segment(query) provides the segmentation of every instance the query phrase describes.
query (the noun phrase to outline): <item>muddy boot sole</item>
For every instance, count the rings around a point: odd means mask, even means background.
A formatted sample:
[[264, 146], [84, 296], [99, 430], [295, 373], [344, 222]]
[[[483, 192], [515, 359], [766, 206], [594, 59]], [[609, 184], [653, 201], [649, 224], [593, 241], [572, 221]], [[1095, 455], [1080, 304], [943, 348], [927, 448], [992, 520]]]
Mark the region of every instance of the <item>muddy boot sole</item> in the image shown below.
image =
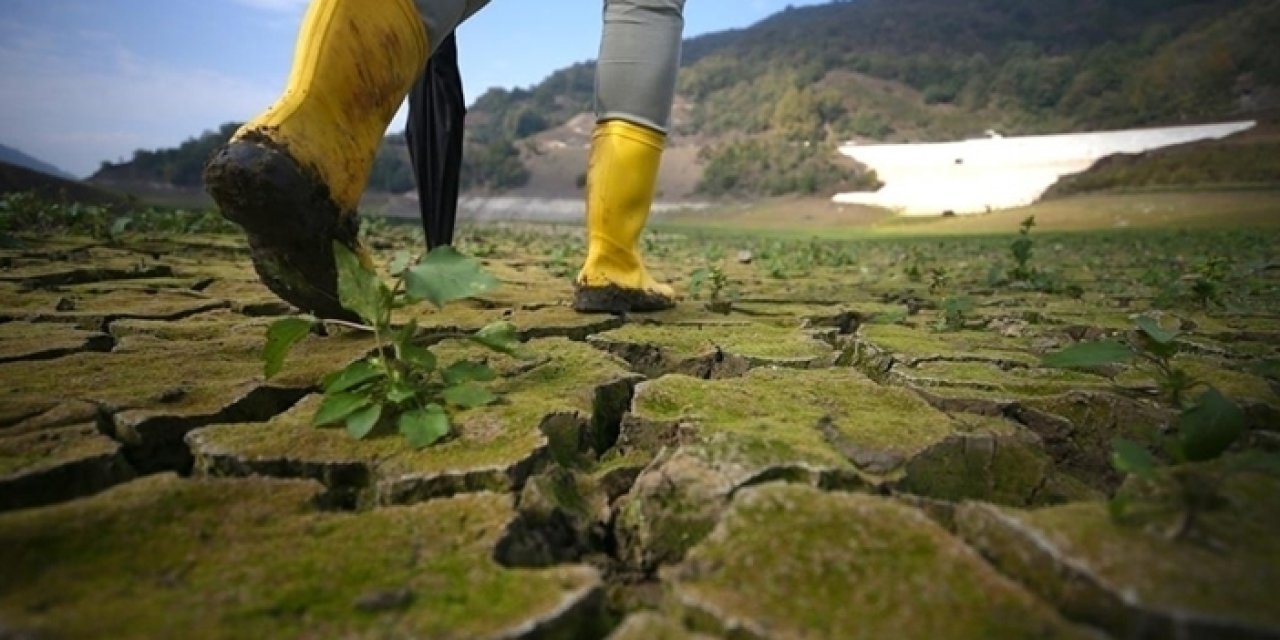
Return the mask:
[[675, 308], [675, 299], [663, 295], [643, 290], [627, 289], [613, 285], [598, 287], [591, 287], [575, 285], [574, 310], [583, 313], [607, 313], [619, 315], [631, 312], [651, 312]]
[[331, 199], [328, 189], [316, 173], [299, 165], [287, 152], [265, 139], [248, 137], [230, 142], [218, 151], [205, 167], [204, 176], [206, 189], [217, 204], [223, 217], [241, 226], [246, 233], [254, 266], [263, 283], [279, 297], [303, 310], [325, 318], [358, 320], [357, 316], [340, 305], [337, 290], [337, 276], [332, 244], [335, 240], [354, 250], [358, 240], [358, 218], [352, 213], [344, 214]]

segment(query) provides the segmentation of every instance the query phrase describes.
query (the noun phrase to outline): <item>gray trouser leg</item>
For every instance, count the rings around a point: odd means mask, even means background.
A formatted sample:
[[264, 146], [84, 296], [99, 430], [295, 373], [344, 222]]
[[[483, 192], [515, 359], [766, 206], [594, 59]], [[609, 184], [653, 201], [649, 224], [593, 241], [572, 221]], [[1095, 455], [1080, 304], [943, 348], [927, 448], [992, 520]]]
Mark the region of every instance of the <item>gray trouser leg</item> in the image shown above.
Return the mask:
[[597, 66], [595, 107], [597, 120], [620, 119], [666, 132], [669, 121], [680, 59], [684, 0], [605, 0], [602, 42]]
[[426, 28], [430, 48], [433, 53], [440, 43], [463, 22], [486, 5], [490, 0], [414, 0]]

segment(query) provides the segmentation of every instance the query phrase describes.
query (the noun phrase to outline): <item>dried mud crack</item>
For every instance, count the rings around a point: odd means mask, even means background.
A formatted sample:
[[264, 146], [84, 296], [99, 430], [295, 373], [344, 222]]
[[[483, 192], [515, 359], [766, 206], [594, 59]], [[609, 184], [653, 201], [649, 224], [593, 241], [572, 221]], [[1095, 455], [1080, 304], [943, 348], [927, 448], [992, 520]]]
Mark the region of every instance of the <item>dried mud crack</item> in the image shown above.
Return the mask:
[[[233, 239], [149, 240], [119, 247], [67, 239], [47, 248], [0, 254], [0, 379], [0, 564], [0, 634], [60, 637], [181, 635], [195, 628], [208, 637], [747, 638], [850, 637], [1280, 637], [1280, 624], [1265, 599], [1280, 573], [1273, 537], [1280, 490], [1268, 474], [1247, 472], [1221, 484], [1226, 502], [1201, 520], [1213, 549], [1178, 543], [1111, 521], [1104, 501], [1125, 481], [1109, 460], [1115, 436], [1153, 444], [1178, 412], [1147, 392], [1155, 383], [1135, 367], [1078, 372], [1042, 368], [1045, 351], [1124, 332], [1156, 293], [1096, 294], [1086, 305], [1062, 295], [995, 289], [968, 273], [955, 275], [976, 299], [972, 318], [945, 329], [941, 296], [902, 275], [903, 248], [889, 241], [857, 245], [864, 270], [815, 262], [790, 270], [749, 263], [725, 266], [742, 295], [718, 314], [693, 301], [666, 312], [622, 317], [579, 316], [568, 308], [572, 285], [546, 259], [562, 241], [552, 230], [494, 230], [487, 265], [509, 287], [445, 310], [397, 310], [396, 322], [417, 321], [421, 338], [447, 359], [478, 355], [460, 336], [501, 318], [515, 322], [535, 362], [489, 357], [501, 403], [460, 413], [450, 440], [418, 452], [396, 436], [354, 441], [341, 431], [311, 427], [322, 377], [367, 353], [369, 342], [341, 334], [308, 337], [278, 379], [261, 380], [261, 339], [271, 317], [291, 312], [260, 285]], [[1196, 345], [1178, 362], [1240, 402], [1249, 422], [1248, 442], [1275, 443], [1277, 320], [1280, 310], [1263, 294], [1243, 301], [1250, 314], [1179, 310], [1180, 325]], [[651, 263], [657, 277], [681, 283], [679, 265], [703, 258], [683, 240]], [[1280, 273], [1266, 272], [1255, 291], [1280, 291]], [[1123, 278], [1136, 278], [1128, 254], [1114, 257]], [[1102, 289], [1106, 278], [1076, 272], [1075, 280]], [[392, 235], [378, 246], [412, 248], [412, 241]]]

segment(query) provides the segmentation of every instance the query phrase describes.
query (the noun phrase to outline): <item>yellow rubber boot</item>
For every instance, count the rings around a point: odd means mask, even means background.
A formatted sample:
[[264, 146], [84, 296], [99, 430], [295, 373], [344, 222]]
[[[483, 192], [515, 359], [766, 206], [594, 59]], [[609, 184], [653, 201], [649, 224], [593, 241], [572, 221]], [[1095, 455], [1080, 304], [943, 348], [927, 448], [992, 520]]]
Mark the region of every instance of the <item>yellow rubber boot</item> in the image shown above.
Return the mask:
[[205, 184], [224, 216], [245, 228], [258, 274], [275, 293], [296, 306], [326, 317], [351, 317], [338, 303], [332, 242], [336, 240], [357, 251], [357, 208], [386, 128], [416, 78], [421, 74], [430, 51], [425, 28], [412, 0], [313, 0], [304, 19], [286, 92], [274, 105], [244, 125], [205, 167]]
[[675, 305], [673, 289], [655, 281], [648, 272], [637, 249], [637, 244], [650, 213], [665, 137], [658, 131], [620, 120], [610, 120], [597, 125], [593, 137], [587, 177], [588, 256], [576, 282], [574, 308], [581, 312], [625, 313], [629, 311], [653, 311], [671, 308]]

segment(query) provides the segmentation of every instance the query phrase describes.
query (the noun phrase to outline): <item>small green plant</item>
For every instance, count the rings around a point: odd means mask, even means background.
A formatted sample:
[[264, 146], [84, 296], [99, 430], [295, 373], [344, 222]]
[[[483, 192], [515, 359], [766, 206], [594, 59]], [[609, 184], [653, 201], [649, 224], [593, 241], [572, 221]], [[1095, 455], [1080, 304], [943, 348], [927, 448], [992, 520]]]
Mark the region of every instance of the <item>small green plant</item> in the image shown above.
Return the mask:
[[1225, 284], [1230, 268], [1230, 263], [1225, 257], [1212, 257], [1201, 264], [1190, 280], [1190, 297], [1205, 310], [1209, 309], [1210, 305], [1225, 306], [1224, 297]]
[[935, 295], [941, 293], [945, 288], [949, 281], [949, 276], [945, 267], [934, 267], [929, 270], [929, 291]]
[[1126, 364], [1137, 360], [1150, 366], [1157, 379], [1161, 391], [1171, 404], [1181, 407], [1187, 392], [1206, 383], [1195, 379], [1184, 370], [1174, 365], [1173, 360], [1181, 351], [1180, 332], [1165, 330], [1155, 318], [1148, 316], [1140, 316], [1135, 320], [1136, 330], [1131, 332], [1123, 339], [1112, 338], [1100, 341], [1079, 344], [1045, 356], [1042, 365], [1053, 368], [1096, 368], [1119, 364]]
[[[1143, 316], [1136, 319], [1137, 329], [1126, 341], [1113, 339], [1077, 345], [1044, 357], [1043, 365], [1051, 367], [1090, 368], [1139, 361], [1151, 366], [1157, 374], [1162, 392], [1180, 412], [1177, 421], [1158, 438], [1159, 449], [1172, 466], [1165, 466], [1148, 448], [1131, 440], [1117, 437], [1112, 444], [1112, 466], [1131, 478], [1110, 503], [1112, 518], [1123, 523], [1147, 522], [1169, 513], [1176, 515], [1173, 525], [1164, 533], [1171, 539], [1182, 539], [1194, 532], [1197, 516], [1222, 504], [1219, 489], [1224, 479], [1231, 474], [1248, 471], [1267, 471], [1280, 474], [1280, 459], [1257, 452], [1247, 452], [1209, 468], [1200, 464], [1216, 461], [1239, 441], [1246, 431], [1245, 415], [1239, 406], [1213, 387], [1190, 376], [1171, 362], [1180, 350], [1177, 332], [1165, 330], [1153, 317]], [[1201, 385], [1207, 388], [1195, 401], [1188, 400], [1188, 392]]]
[[906, 257], [907, 265], [904, 269], [904, 274], [910, 282], [915, 283], [923, 282], [924, 270], [923, 265], [924, 257], [921, 251], [917, 247], [912, 247], [909, 251]]
[[1033, 215], [1021, 221], [1018, 237], [1011, 243], [1010, 248], [1015, 264], [1008, 272], [1009, 281], [1030, 283], [1036, 276], [1036, 270], [1030, 264], [1034, 248], [1034, 241], [1030, 234], [1035, 225], [1035, 219]]
[[1108, 505], [1112, 518], [1122, 524], [1153, 525], [1173, 519], [1161, 533], [1173, 541], [1188, 539], [1199, 533], [1197, 526], [1199, 515], [1223, 506], [1225, 502], [1220, 491], [1223, 483], [1233, 475], [1249, 472], [1280, 475], [1280, 456], [1255, 450], [1248, 450], [1224, 457], [1246, 431], [1244, 414], [1240, 407], [1211, 386], [1198, 400], [1183, 409], [1174, 425], [1157, 444], [1171, 464], [1166, 465], [1145, 446], [1120, 437], [1113, 441], [1112, 466], [1129, 477]]
[[942, 306], [942, 312], [935, 329], [941, 331], [959, 331], [964, 329], [969, 314], [975, 307], [975, 301], [969, 297], [962, 296], [958, 297], [949, 297], [944, 300]]
[[727, 275], [719, 264], [709, 264], [696, 270], [690, 276], [689, 287], [690, 293], [694, 299], [700, 299], [703, 289], [707, 289], [707, 308], [714, 312], [728, 314], [732, 309], [733, 302], [739, 297], [738, 292], [731, 286], [731, 282]]
[[[466, 409], [489, 405], [499, 398], [480, 383], [496, 380], [496, 373], [483, 362], [463, 360], [444, 366], [430, 349], [415, 342], [418, 327], [414, 321], [398, 328], [391, 325], [392, 310], [424, 300], [439, 308], [451, 302], [484, 293], [499, 283], [476, 262], [447, 246], [438, 248], [415, 263], [403, 252], [389, 266], [395, 283], [389, 287], [347, 248], [335, 242], [339, 299], [343, 307], [358, 315], [367, 325], [340, 324], [373, 334], [372, 354], [326, 377], [323, 383], [324, 398], [311, 422], [317, 427], [344, 425], [352, 437], [361, 440], [383, 429], [397, 428], [415, 448], [429, 446], [447, 436], [451, 429], [448, 408]], [[269, 327], [263, 355], [265, 377], [271, 378], [282, 369], [288, 351], [320, 324], [334, 322], [306, 317], [294, 317], [277, 320]], [[518, 356], [523, 353], [516, 329], [510, 322], [496, 322], [466, 338], [495, 351]]]

